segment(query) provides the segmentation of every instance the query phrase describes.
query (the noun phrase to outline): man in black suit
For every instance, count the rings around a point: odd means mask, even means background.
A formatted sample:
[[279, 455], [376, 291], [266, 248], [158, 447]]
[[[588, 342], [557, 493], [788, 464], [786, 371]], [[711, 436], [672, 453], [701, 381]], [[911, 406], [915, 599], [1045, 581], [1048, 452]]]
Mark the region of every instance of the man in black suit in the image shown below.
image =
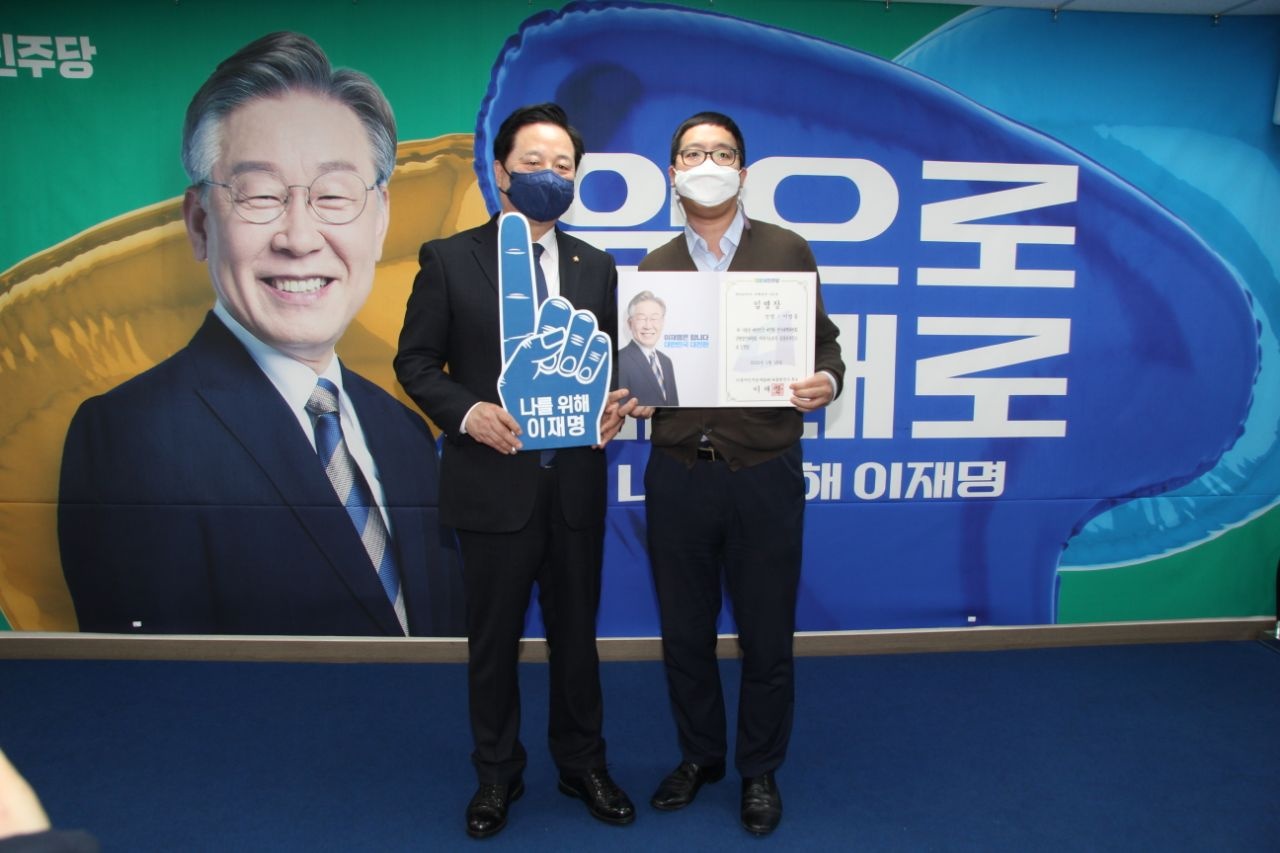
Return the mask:
[[[607, 773], [595, 631], [600, 592], [606, 498], [606, 461], [602, 447], [561, 448], [549, 461], [540, 452], [521, 452], [520, 426], [499, 404], [498, 380], [503, 367], [499, 314], [497, 217], [482, 226], [423, 245], [394, 365], [404, 389], [444, 433], [441, 509], [444, 522], [457, 530], [463, 558], [469, 634], [469, 704], [479, 788], [466, 809], [467, 832], [474, 837], [491, 836], [505, 826], [509, 804], [522, 794], [526, 752], [519, 738], [518, 648], [533, 584], [537, 582], [550, 659], [549, 747], [560, 772], [560, 790], [583, 799], [594, 817], [621, 825], [634, 820], [634, 806]], [[526, 215], [548, 297], [559, 296], [596, 316], [600, 330], [616, 335], [616, 269], [612, 257], [554, 227], [573, 199], [573, 179], [583, 153], [583, 142], [557, 104], [542, 104], [517, 110], [503, 122], [493, 141], [493, 172], [504, 210]], [[611, 392], [601, 433], [603, 442], [616, 435], [626, 411]]]
[[[716, 628], [723, 588], [728, 590], [739, 632], [742, 669], [734, 763], [742, 779], [740, 822], [752, 834], [768, 834], [781, 822], [782, 802], [774, 774], [785, 758], [792, 723], [794, 688], [792, 645], [801, 559], [805, 494], [801, 445], [804, 412], [817, 410], [836, 398], [844, 372], [835, 324], [825, 315], [819, 290], [814, 314], [816, 373], [792, 384], [791, 408], [687, 408], [637, 412], [652, 415], [652, 448], [645, 476], [649, 554], [658, 598], [667, 678], [682, 757], [678, 766], [662, 780], [650, 802], [656, 809], [675, 810], [691, 804], [701, 784], [717, 781], [726, 773], [727, 741], [724, 701], [715, 654]], [[669, 174], [688, 223], [683, 233], [648, 254], [639, 265], [640, 271], [818, 271], [810, 246], [797, 233], [745, 217], [738, 197], [747, 173], [745, 143], [737, 124], [724, 114], [709, 112], [694, 115], [679, 126], [671, 139]]]
[[633, 340], [620, 350], [618, 356], [618, 385], [628, 390], [640, 406], [679, 406], [679, 400], [674, 368], [671, 359], [659, 350], [666, 313], [666, 303], [651, 291], [645, 290], [637, 294], [629, 301], [627, 309], [627, 323]]
[[80, 407], [69, 428], [62, 463], [58, 532], [64, 572], [82, 630], [107, 632], [386, 635], [461, 633], [461, 581], [455, 566], [443, 559], [437, 510], [435, 446], [422, 418], [338, 362], [334, 347], [370, 293], [389, 218], [387, 182], [395, 163], [395, 125], [390, 106], [371, 79], [355, 71], [333, 69], [316, 43], [295, 33], [276, 33], [254, 41], [223, 62], [197, 92], [187, 111], [182, 158], [191, 182], [182, 209], [196, 259], [207, 262], [217, 301], [188, 346], [155, 367]]

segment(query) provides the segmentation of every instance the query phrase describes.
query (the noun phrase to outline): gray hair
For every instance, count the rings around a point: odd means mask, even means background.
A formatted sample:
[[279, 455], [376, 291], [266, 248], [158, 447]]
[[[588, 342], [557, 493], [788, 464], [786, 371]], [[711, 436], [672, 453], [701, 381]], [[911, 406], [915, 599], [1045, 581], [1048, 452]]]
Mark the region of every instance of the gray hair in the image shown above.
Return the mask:
[[640, 303], [648, 301], [653, 302], [661, 306], [664, 316], [666, 312], [666, 306], [664, 300], [649, 290], [644, 290], [635, 295], [629, 302], [627, 308], [627, 319], [631, 317], [634, 307]]
[[392, 108], [375, 82], [368, 75], [349, 69], [333, 69], [322, 49], [311, 38], [294, 32], [276, 32], [253, 41], [222, 62], [196, 93], [188, 107], [183, 128], [182, 161], [189, 180], [195, 185], [210, 178], [220, 143], [224, 118], [242, 105], [259, 98], [275, 97], [290, 92], [307, 92], [327, 97], [352, 109], [367, 131], [376, 172], [376, 184], [387, 182], [395, 165], [396, 127]]

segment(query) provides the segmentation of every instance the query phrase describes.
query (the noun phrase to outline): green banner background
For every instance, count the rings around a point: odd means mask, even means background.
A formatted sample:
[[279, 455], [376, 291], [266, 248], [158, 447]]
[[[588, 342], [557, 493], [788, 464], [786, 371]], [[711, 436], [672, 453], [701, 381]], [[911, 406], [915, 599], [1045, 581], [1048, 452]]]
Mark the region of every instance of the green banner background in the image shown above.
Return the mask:
[[[196, 0], [108, 3], [68, 0], [54, 4], [9, 4], [0, 20], [0, 33], [88, 37], [97, 50], [90, 80], [68, 80], [49, 70], [38, 80], [22, 70], [16, 78], [0, 78], [0, 144], [5, 152], [6, 224], [0, 231], [0, 271], [113, 217], [180, 195], [185, 186], [178, 153], [182, 119], [189, 98], [219, 60], [253, 38], [278, 28], [302, 31], [319, 41], [335, 63], [366, 71], [381, 84], [396, 111], [402, 141], [472, 132], [494, 57], [524, 19], [559, 3], [493, 0], [443, 4], [386, 0], [347, 0], [260, 2]], [[1059, 614], [1061, 622], [1261, 615], [1275, 612], [1275, 567], [1280, 556], [1280, 511], [1272, 511], [1211, 541], [1175, 555], [1133, 566], [1062, 575]], [[965, 7], [826, 0], [706, 0], [679, 4], [807, 33], [890, 59], [921, 37], [965, 11]], [[11, 283], [0, 277], [0, 301]], [[10, 627], [0, 612], [0, 628]]]

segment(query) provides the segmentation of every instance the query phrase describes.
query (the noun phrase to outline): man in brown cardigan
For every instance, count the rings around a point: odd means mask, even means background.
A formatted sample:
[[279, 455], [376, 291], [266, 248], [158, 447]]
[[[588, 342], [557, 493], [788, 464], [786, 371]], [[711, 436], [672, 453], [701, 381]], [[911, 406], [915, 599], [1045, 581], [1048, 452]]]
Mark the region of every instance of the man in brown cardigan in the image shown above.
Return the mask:
[[[771, 832], [781, 820], [782, 803], [773, 773], [784, 761], [791, 729], [794, 698], [792, 643], [801, 560], [805, 495], [801, 447], [803, 413], [825, 407], [839, 393], [844, 372], [835, 326], [825, 313], [819, 291], [816, 308], [815, 375], [791, 385], [793, 408], [680, 408], [636, 409], [637, 416], [652, 414], [652, 449], [645, 478], [649, 554], [659, 602], [666, 674], [682, 753], [680, 765], [662, 780], [650, 803], [659, 810], [677, 810], [692, 802], [700, 786], [723, 778], [727, 753], [725, 710], [715, 652], [722, 570], [738, 627], [742, 656], [742, 677], [734, 765], [742, 777], [741, 824], [759, 836]], [[812, 251], [803, 237], [775, 225], [747, 220], [739, 202], [740, 187], [747, 174], [745, 144], [737, 124], [724, 114], [705, 112], [685, 120], [672, 137], [669, 173], [687, 220], [686, 231], [644, 258], [640, 271], [818, 271]]]

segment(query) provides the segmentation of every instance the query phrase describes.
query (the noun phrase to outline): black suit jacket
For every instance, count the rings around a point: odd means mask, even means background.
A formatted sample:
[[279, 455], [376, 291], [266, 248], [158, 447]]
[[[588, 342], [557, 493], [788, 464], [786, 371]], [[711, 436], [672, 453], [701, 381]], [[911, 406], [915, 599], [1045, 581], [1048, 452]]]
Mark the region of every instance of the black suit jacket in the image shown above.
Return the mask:
[[[64, 572], [82, 630], [108, 632], [363, 635], [400, 635], [400, 626], [357, 533], [298, 422], [274, 386], [224, 324], [210, 313], [188, 346], [164, 362], [79, 408], [67, 433], [61, 476], [58, 532]], [[464, 627], [459, 566], [442, 545], [436, 498], [437, 468], [431, 433], [418, 416], [368, 381], [343, 368], [343, 383], [356, 408], [384, 490], [411, 634], [461, 635]]]
[[618, 387], [627, 388], [642, 406], [679, 406], [679, 401], [675, 373], [671, 359], [659, 350], [653, 350], [663, 371], [663, 382], [666, 393], [664, 397], [644, 352], [634, 340], [618, 352]]
[[[709, 434], [712, 444], [735, 466], [757, 464], [781, 453], [800, 439], [803, 429], [803, 415], [794, 408], [699, 408], [659, 409], [653, 416], [651, 439], [654, 446], [663, 448], [691, 464], [696, 456], [696, 448], [702, 434]], [[808, 243], [796, 233], [769, 223], [749, 220], [729, 267], [730, 271], [817, 271], [817, 265]], [[837, 338], [839, 330], [825, 313], [819, 285], [815, 310], [815, 371], [828, 371], [836, 378], [838, 394], [843, 382], [844, 367]], [[640, 271], [697, 271], [685, 235], [681, 233], [672, 240], [648, 254], [639, 265]]]
[[[523, 528], [532, 516], [537, 496], [539, 454], [532, 451], [505, 456], [461, 433], [462, 420], [476, 402], [501, 403], [496, 387], [502, 364], [499, 318], [497, 217], [483, 225], [421, 246], [420, 267], [408, 302], [395, 365], [397, 377], [408, 394], [445, 434], [441, 474], [441, 510], [444, 523], [459, 529], [490, 533], [511, 532]], [[593, 311], [602, 330], [616, 340], [616, 269], [612, 256], [558, 230], [560, 294], [577, 308]], [[603, 522], [606, 500], [606, 464], [604, 452], [584, 447], [558, 450], [556, 458], [565, 517], [569, 526], [578, 529]]]

